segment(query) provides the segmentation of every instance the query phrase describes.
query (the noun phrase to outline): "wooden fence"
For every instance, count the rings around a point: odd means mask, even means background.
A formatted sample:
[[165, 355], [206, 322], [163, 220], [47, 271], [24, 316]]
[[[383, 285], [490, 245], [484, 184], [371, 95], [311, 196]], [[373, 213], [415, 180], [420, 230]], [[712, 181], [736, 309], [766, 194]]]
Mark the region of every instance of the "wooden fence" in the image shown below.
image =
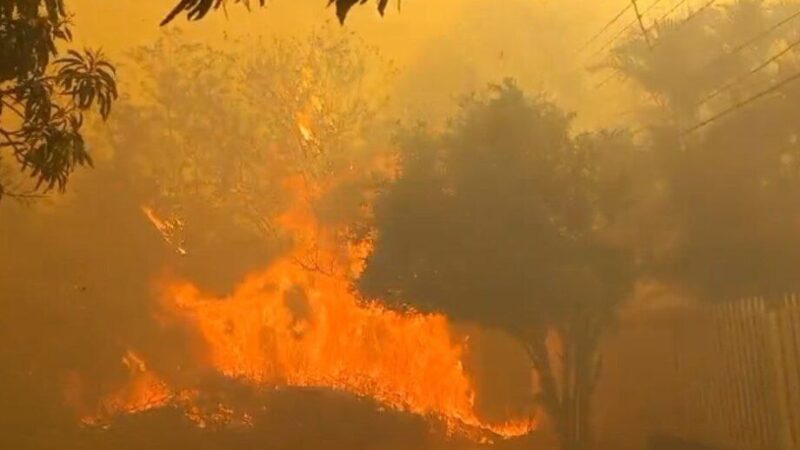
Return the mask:
[[[790, 296], [780, 300], [747, 299], [714, 307], [683, 307], [655, 316], [631, 318], [602, 350], [610, 359], [605, 386], [601, 386], [599, 410], [609, 411], [606, 417], [599, 416], [599, 432], [605, 432], [609, 446], [635, 427], [641, 437], [653, 433], [664, 433], [689, 440], [741, 450], [800, 450], [800, 297]], [[620, 445], [616, 448], [642, 448], [632, 443], [627, 447]]]
[[762, 298], [747, 299], [696, 312], [690, 320], [676, 324], [676, 375], [685, 406], [683, 410], [686, 415], [682, 432], [687, 437], [740, 449], [789, 450], [800, 450], [800, 299], [794, 295], [778, 301], [770, 302]]

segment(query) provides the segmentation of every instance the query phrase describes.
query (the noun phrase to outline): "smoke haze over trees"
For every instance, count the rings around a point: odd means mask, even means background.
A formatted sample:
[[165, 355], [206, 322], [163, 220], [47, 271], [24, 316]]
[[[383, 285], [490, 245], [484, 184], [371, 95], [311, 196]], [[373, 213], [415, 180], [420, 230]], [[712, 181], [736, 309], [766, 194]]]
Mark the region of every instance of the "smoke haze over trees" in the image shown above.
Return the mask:
[[[636, 5], [520, 0], [418, 2], [382, 18], [391, 1], [336, 1], [328, 11], [321, 2], [250, 3], [182, 0], [158, 28], [172, 2], [127, 4], [130, 28], [102, 14], [115, 8], [76, 0], [76, 29], [93, 44], [110, 46], [103, 53], [53, 52], [68, 37], [61, 3], [35, 2], [47, 33], [35, 41], [12, 34], [32, 22], [0, 2], [0, 131], [0, 195], [0, 250], [0, 384], [7, 407], [0, 411], [1, 447], [29, 449], [63, 448], [63, 443], [88, 449], [296, 447], [300, 448], [519, 449], [603, 450], [614, 437], [598, 436], [597, 419], [618, 420], [599, 399], [608, 362], [622, 359], [604, 346], [633, 311], [656, 310], [662, 301], [711, 307], [758, 295], [773, 301], [800, 289], [800, 52], [800, 4], [749, 0], [721, 2], [639, 1]], [[348, 358], [361, 351], [392, 369], [366, 364], [350, 385]], [[427, 392], [414, 376], [442, 373], [453, 379], [428, 379], [442, 391]], [[291, 356], [260, 355], [262, 349], [284, 349]], [[23, 193], [47, 196], [20, 202]], [[415, 351], [425, 364], [409, 364]], [[95, 170], [71, 172], [92, 162]]]
[[[545, 100], [527, 98], [511, 80], [493, 88], [489, 100], [467, 99], [462, 114], [443, 136], [430, 136], [424, 129], [411, 131], [403, 141], [401, 178], [376, 202], [377, 245], [360, 282], [365, 291], [381, 299], [394, 290], [397, 296], [429, 309], [445, 311], [453, 317], [504, 329], [522, 341], [537, 373], [540, 392], [536, 400], [554, 423], [564, 448], [584, 448], [588, 443], [588, 414], [591, 394], [600, 366], [597, 343], [614, 310], [629, 295], [633, 281], [631, 251], [610, 240], [627, 183], [619, 168], [607, 166], [624, 158], [633, 146], [626, 136], [606, 132], [570, 138], [570, 117]], [[547, 343], [553, 331], [560, 345], [559, 356], [553, 357]]]

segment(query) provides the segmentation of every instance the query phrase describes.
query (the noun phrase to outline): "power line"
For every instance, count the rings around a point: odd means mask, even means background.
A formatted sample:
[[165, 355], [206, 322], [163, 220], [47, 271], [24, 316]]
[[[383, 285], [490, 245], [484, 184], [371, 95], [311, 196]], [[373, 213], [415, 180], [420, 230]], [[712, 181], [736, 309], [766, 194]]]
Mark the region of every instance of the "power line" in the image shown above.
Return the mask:
[[700, 106], [714, 98], [739, 84], [751, 76], [767, 67], [773, 62], [777, 60], [789, 52], [796, 47], [800, 45], [800, 38], [790, 44], [784, 49], [770, 57], [757, 66], [745, 73], [737, 77], [728, 83], [715, 90], [698, 102], [695, 106]]
[[[709, 66], [715, 65], [721, 62], [724, 58], [732, 56], [743, 50], [758, 41], [770, 35], [774, 31], [780, 27], [799, 17], [800, 17], [800, 9], [798, 11], [792, 14], [764, 30], [751, 37], [730, 50], [719, 55], [706, 65]], [[704, 98], [701, 102], [707, 101], [710, 98]], [[709, 97], [712, 98], [717, 95], [715, 93]]]
[[587, 48], [598, 38], [615, 23], [629, 10], [634, 6], [633, 3], [629, 3], [621, 10], [609, 21], [594, 35], [575, 53], [579, 53], [583, 51]]
[[[636, 5], [636, 0], [632, 0], [631, 4], [635, 7], [636, 14], [636, 18], [630, 22], [617, 33], [598, 51], [590, 56], [593, 57], [605, 48], [610, 43], [614, 41], [625, 32], [638, 23], [642, 28], [643, 34], [649, 45], [649, 40], [647, 32], [642, 22], [643, 17], [663, 0], [655, 0], [642, 12], [640, 14]], [[615, 72], [610, 75], [599, 83], [595, 85], [595, 89], [598, 89], [604, 86], [619, 75]]]
[[759, 40], [769, 35], [773, 31], [800, 16], [800, 9], [794, 13], [765, 30], [758, 34], [752, 37], [731, 50], [728, 54], [729, 55], [737, 53], [747, 47], [748, 47]]
[[674, 5], [674, 6], [661, 16], [657, 19], [656, 23], [660, 22], [664, 20], [669, 16], [677, 9], [681, 6], [686, 3], [687, 0], [680, 0], [679, 2]]
[[611, 74], [601, 81], [594, 86], [594, 90], [599, 89], [606, 85], [610, 82], [615, 79], [625, 79], [624, 75], [615, 71], [611, 73]]
[[[633, 20], [620, 30], [601, 46], [592, 56], [599, 54], [610, 46], [632, 27], [637, 24], [637, 20]], [[676, 9], [685, 3], [688, 0], [681, 0], [664, 14], [654, 21], [654, 23], [658, 23], [671, 14]], [[655, 0], [642, 14], [643, 17], [645, 15], [663, 0]], [[651, 25], [650, 29], [652, 29]]]
[[707, 3], [702, 6], [697, 10], [689, 15], [684, 21], [680, 23], [678, 27], [682, 26], [684, 23], [688, 22], [708, 8], [712, 6], [718, 0], [709, 0]]
[[[709, 0], [708, 2], [692, 13], [672, 29], [673, 32], [681, 28], [693, 19], [706, 10], [715, 4], [717, 0]], [[659, 46], [663, 41], [662, 39], [659, 39], [654, 46], [655, 47]]]
[[776, 91], [782, 87], [796, 80], [800, 79], [800, 71], [784, 79], [770, 87], [734, 104], [734, 105], [706, 119], [683, 131], [682, 135], [689, 134], [720, 119], [757, 100]]
[[[593, 53], [590, 57], [593, 57], [601, 53], [605, 50], [620, 38], [623, 34], [629, 30], [638, 23], [638, 19], [635, 19], [630, 22], [624, 27], [615, 34], [601, 46], [598, 50]], [[663, 0], [655, 0], [642, 13], [643, 17]]]

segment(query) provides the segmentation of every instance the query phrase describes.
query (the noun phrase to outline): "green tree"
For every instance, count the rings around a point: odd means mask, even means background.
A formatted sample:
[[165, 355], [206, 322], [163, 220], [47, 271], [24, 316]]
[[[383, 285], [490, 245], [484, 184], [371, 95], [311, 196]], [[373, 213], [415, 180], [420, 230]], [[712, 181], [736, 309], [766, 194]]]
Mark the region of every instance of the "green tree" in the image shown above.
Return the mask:
[[[81, 133], [85, 112], [96, 106], [103, 119], [107, 117], [117, 94], [114, 67], [98, 52], [88, 50], [82, 53], [71, 50], [57, 60], [59, 43], [68, 42], [71, 38], [68, 15], [62, 0], [1, 0], [0, 5], [0, 164], [7, 160], [29, 174], [35, 181], [34, 192], [56, 188], [63, 190], [71, 173], [76, 167], [92, 163]], [[6, 179], [0, 179], [0, 195], [18, 196], [23, 194], [8, 186]]]
[[590, 401], [600, 366], [598, 339], [634, 283], [632, 254], [615, 237], [618, 217], [624, 211], [627, 182], [623, 162], [633, 149], [626, 135], [612, 132], [570, 137], [570, 117], [542, 98], [529, 98], [511, 82], [495, 87], [490, 98], [473, 97], [464, 104], [461, 114], [446, 131], [437, 134], [423, 127], [406, 133], [399, 139], [403, 149], [400, 176], [379, 198], [374, 209], [378, 238], [359, 285], [368, 296], [408, 300], [415, 308], [447, 312], [451, 317], [506, 330], [525, 346], [539, 381], [538, 403], [550, 419], [564, 449], [586, 448], [590, 443], [589, 422]]

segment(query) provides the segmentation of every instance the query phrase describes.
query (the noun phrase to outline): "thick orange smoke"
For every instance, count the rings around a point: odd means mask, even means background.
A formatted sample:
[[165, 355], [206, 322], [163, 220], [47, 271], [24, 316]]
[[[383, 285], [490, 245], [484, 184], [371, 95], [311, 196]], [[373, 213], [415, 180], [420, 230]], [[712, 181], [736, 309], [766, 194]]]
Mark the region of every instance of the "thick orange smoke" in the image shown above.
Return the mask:
[[[364, 258], [371, 248], [369, 240], [357, 244], [343, 243], [342, 230], [320, 225], [309, 207], [309, 194], [303, 183], [296, 180], [286, 185], [300, 194], [293, 210], [276, 219], [276, 223], [293, 237], [293, 248], [260, 272], [248, 276], [229, 296], [222, 298], [206, 295], [192, 282], [167, 280], [161, 299], [162, 315], [187, 325], [200, 335], [208, 364], [221, 375], [260, 387], [293, 386], [330, 388], [369, 398], [395, 409], [443, 420], [450, 431], [483, 436], [491, 434], [507, 437], [528, 433], [536, 424], [530, 417], [502, 424], [485, 423], [475, 412], [475, 389], [462, 364], [464, 344], [453, 339], [447, 318], [442, 315], [391, 311], [377, 302], [364, 300], [353, 290], [352, 280], [359, 275]], [[156, 407], [191, 396], [178, 394], [148, 377], [148, 382], [161, 401], [151, 405]], [[114, 405], [129, 398], [127, 408], [114, 407], [112, 412], [142, 410], [141, 394], [113, 394]], [[141, 384], [146, 370], [131, 381]]]

